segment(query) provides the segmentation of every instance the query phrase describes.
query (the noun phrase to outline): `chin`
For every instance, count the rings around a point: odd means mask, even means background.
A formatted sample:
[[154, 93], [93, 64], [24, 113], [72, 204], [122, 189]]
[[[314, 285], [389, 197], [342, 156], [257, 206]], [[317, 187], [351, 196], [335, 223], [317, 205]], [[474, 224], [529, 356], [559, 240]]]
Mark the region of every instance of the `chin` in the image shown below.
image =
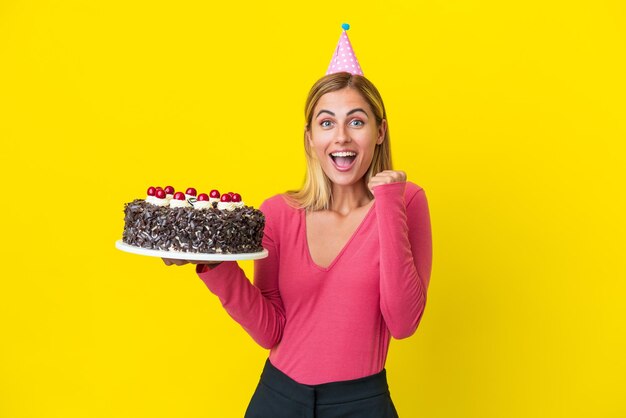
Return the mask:
[[341, 186], [351, 186], [359, 184], [364, 182], [365, 177], [365, 173], [358, 177], [353, 174], [347, 173], [344, 174], [340, 173], [331, 173], [331, 176], [326, 170], [325, 172], [326, 176], [328, 177], [332, 185]]

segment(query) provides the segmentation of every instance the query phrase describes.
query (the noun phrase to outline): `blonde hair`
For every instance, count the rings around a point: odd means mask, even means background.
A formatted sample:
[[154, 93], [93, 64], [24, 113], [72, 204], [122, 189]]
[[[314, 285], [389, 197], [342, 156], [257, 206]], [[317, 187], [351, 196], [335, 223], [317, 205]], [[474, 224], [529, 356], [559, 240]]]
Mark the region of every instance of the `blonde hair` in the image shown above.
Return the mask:
[[[339, 72], [322, 77], [314, 84], [309, 92], [305, 105], [305, 119], [306, 123], [304, 137], [304, 144], [306, 155], [307, 170], [302, 189], [295, 191], [288, 191], [287, 195], [295, 206], [310, 211], [325, 210], [329, 209], [332, 198], [331, 181], [324, 172], [307, 139], [307, 132], [311, 130], [311, 124], [314, 110], [319, 100], [324, 94], [340, 90], [347, 87], [357, 90], [369, 104], [374, 114], [377, 127], [381, 125], [383, 119], [388, 120], [382, 98], [376, 87], [365, 77], [344, 72]], [[389, 129], [388, 123], [383, 142], [376, 146], [370, 166], [364, 177], [365, 185], [372, 176], [384, 170], [392, 170], [391, 154], [389, 138]], [[368, 190], [369, 197], [373, 198], [370, 191]]]

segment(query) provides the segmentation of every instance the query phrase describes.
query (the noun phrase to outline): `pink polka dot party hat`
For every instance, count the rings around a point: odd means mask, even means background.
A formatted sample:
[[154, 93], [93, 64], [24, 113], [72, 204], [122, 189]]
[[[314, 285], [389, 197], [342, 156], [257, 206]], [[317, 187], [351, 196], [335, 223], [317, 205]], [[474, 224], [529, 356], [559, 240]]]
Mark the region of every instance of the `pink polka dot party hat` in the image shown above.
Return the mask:
[[346, 31], [351, 27], [348, 23], [343, 23], [342, 26], [343, 31], [329, 65], [326, 75], [341, 72], [348, 72], [352, 74], [364, 76], [362, 70], [355, 55]]

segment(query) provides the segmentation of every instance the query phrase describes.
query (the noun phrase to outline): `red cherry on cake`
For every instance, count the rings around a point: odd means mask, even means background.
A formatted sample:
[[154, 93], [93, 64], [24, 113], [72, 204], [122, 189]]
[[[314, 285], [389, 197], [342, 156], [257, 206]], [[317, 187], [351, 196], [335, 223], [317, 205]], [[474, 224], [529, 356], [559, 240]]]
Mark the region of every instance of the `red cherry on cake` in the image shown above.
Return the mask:
[[232, 198], [230, 194], [223, 194], [220, 199], [221, 202], [231, 202], [232, 200]]
[[174, 199], [179, 200], [185, 200], [185, 194], [184, 194], [181, 192], [176, 192], [173, 197]]
[[195, 188], [188, 188], [186, 191], [187, 196], [188, 195], [195, 196], [197, 195], [197, 192]]
[[158, 187], [157, 185], [156, 190], [163, 190], [163, 188], [159, 186]]
[[203, 193], [199, 195], [197, 199], [199, 201], [209, 201], [209, 196], [205, 193]]
[[232, 197], [235, 193], [231, 192], [226, 193], [228, 194]]
[[166, 194], [174, 194], [175, 190], [172, 186], [166, 186], [164, 190]]
[[164, 190], [159, 188], [158, 187], [155, 193], [156, 197], [160, 199], [164, 199], [166, 196], [166, 194]]
[[214, 189], [215, 190], [211, 190], [210, 195], [211, 198], [220, 198], [220, 195], [219, 191]]
[[241, 195], [237, 193], [234, 193], [232, 196], [232, 202], [241, 202], [242, 200]]
[[150, 196], [155, 196], [156, 190], [156, 188], [151, 186], [147, 190], [147, 195]]

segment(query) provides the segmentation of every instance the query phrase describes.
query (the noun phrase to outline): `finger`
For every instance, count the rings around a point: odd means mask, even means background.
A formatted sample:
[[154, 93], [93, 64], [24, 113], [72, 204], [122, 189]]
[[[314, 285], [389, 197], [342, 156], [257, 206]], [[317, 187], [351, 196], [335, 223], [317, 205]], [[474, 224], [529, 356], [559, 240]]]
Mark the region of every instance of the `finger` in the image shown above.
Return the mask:
[[170, 259], [162, 258], [163, 262], [168, 266], [170, 266], [172, 263]]
[[375, 187], [385, 184], [388, 184], [385, 182], [376, 181], [374, 182], [370, 182], [368, 185], [368, 186], [370, 189], [371, 190]]
[[380, 178], [390, 179], [395, 178], [397, 175], [397, 173], [393, 171], [383, 171], [376, 176]]
[[395, 182], [399, 182], [403, 181], [399, 176], [398, 174], [396, 178], [392, 178], [391, 176], [381, 176], [377, 178], [372, 178], [368, 183], [368, 187], [370, 190], [375, 187], [386, 184], [390, 184]]
[[381, 182], [389, 182], [389, 178], [387, 176], [383, 175], [376, 175], [378, 176], [371, 177], [369, 181], [370, 183]]
[[400, 171], [387, 170], [382, 172], [382, 175], [385, 177], [390, 178], [395, 180], [404, 178], [406, 176], [404, 172]]
[[389, 175], [377, 175], [377, 176], [370, 178], [370, 182], [388, 183], [393, 182], [393, 177], [392, 177]]
[[383, 177], [379, 177], [375, 178], [371, 178], [369, 182], [370, 183], [381, 183], [386, 182], [386, 179]]
[[406, 174], [404, 171], [396, 170], [398, 171], [389, 170], [385, 170], [371, 178], [374, 179], [384, 179], [388, 181], [386, 182], [399, 182], [406, 181]]

